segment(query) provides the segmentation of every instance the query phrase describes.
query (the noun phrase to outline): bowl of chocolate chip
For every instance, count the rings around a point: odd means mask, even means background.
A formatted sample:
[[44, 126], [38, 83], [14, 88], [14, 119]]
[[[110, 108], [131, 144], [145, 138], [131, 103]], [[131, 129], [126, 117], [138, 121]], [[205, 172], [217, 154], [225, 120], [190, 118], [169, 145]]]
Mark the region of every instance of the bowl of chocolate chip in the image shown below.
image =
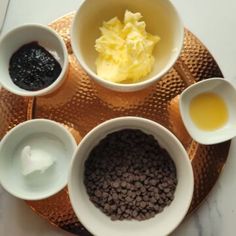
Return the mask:
[[161, 125], [153, 121], [147, 119], [136, 117], [120, 117], [105, 122], [99, 125], [92, 130], [83, 138], [74, 155], [70, 171], [68, 184], [69, 194], [73, 209], [81, 222], [93, 235], [102, 236], [140, 236], [147, 235], [149, 236], [168, 235], [181, 223], [188, 211], [192, 198], [194, 183], [193, 173], [188, 154], [178, 139], [167, 129]]
[[40, 96], [48, 94], [56, 90], [62, 83], [66, 77], [68, 66], [68, 56], [65, 44], [62, 38], [51, 28], [38, 24], [25, 24], [10, 31], [0, 39], [0, 84], [7, 90], [15, 94], [22, 96]]

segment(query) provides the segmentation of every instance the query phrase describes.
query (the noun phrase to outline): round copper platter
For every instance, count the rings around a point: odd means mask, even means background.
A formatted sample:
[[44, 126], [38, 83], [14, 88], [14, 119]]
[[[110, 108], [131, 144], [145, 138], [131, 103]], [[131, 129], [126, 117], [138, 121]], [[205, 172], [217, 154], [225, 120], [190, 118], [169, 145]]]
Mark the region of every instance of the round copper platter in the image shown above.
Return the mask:
[[[186, 131], [181, 120], [178, 108], [178, 95], [189, 85], [200, 80], [212, 77], [222, 77], [222, 74], [218, 66], [208, 51], [196, 37], [189, 31], [185, 29], [185, 37], [184, 46], [180, 57], [168, 74], [151, 87], [142, 91], [130, 93], [125, 93], [113, 92], [101, 87], [93, 82], [81, 68], [77, 62], [71, 50], [69, 31], [73, 15], [72, 13], [57, 20], [50, 25], [53, 28], [64, 38], [68, 49], [70, 62], [70, 67], [67, 79], [60, 89], [54, 93], [48, 96], [35, 98], [24, 98], [11, 94], [3, 89], [0, 90], [0, 138], [10, 129], [19, 123], [31, 118], [44, 118], [51, 119], [64, 124], [72, 132], [78, 143], [83, 136], [95, 126], [104, 121], [115, 117], [124, 116], [138, 116], [147, 118], [155, 121], [163, 125], [173, 132], [181, 141], [189, 154], [193, 166], [195, 181], [195, 185], [194, 194], [191, 206], [189, 210], [189, 214], [196, 209], [212, 188], [218, 178], [227, 158], [230, 145], [230, 141], [220, 144], [207, 146], [199, 144], [192, 140]], [[91, 234], [85, 230], [78, 220], [73, 211], [69, 199], [67, 189], [65, 189], [54, 196], [44, 200], [38, 201], [28, 201], [27, 203], [33, 210], [52, 224], [76, 235], [84, 236]]]

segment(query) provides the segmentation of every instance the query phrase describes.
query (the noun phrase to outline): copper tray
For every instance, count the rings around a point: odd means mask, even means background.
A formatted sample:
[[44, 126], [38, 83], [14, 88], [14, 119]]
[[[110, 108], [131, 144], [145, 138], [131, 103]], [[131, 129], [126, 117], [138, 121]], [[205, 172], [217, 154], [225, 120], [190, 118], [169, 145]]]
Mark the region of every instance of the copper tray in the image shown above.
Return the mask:
[[[128, 115], [145, 117], [160, 123], [173, 132], [180, 140], [188, 152], [191, 159], [194, 172], [195, 182], [194, 196], [189, 210], [189, 214], [196, 209], [212, 188], [218, 178], [227, 158], [230, 145], [230, 141], [221, 144], [208, 146], [201, 145], [192, 140], [186, 131], [181, 120], [178, 108], [178, 96], [188, 85], [200, 80], [211, 77], [222, 77], [222, 74], [218, 66], [208, 51], [196, 37], [189, 31], [185, 29], [185, 36], [184, 47], [181, 55], [174, 67], [170, 70], [168, 74], [151, 87], [142, 91], [130, 93], [125, 93], [113, 92], [101, 87], [93, 82], [77, 63], [71, 49], [69, 32], [71, 23], [73, 17], [73, 13], [56, 20], [50, 26], [53, 28], [64, 38], [69, 52], [70, 68], [68, 78], [59, 90], [49, 96], [34, 98], [24, 98], [11, 94], [3, 89], [0, 90], [0, 132], [0, 138], [10, 129], [19, 123], [31, 118], [48, 118], [64, 124], [72, 132], [78, 143], [83, 136], [95, 126], [104, 121], [115, 117]], [[57, 226], [76, 235], [85, 236], [91, 234], [85, 230], [73, 212], [66, 188], [56, 195], [45, 200], [37, 201], [28, 201], [27, 203], [33, 210], [52, 224]]]

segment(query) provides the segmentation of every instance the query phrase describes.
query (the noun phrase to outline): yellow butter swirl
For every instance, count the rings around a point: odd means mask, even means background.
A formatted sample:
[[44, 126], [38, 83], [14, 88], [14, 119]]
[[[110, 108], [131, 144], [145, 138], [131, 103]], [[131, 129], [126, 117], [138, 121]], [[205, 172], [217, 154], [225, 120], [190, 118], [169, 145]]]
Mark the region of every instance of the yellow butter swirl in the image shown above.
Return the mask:
[[123, 23], [116, 17], [104, 23], [100, 29], [102, 35], [96, 40], [95, 47], [96, 50], [99, 54], [96, 61], [97, 75], [106, 80], [119, 83], [126, 83], [130, 82], [133, 83], [138, 82], [142, 78], [151, 72], [154, 64], [153, 50], [156, 44], [161, 39], [158, 37], [146, 32], [146, 25], [144, 21], [140, 21], [143, 16], [139, 13], [133, 13], [127, 10], [126, 10]]

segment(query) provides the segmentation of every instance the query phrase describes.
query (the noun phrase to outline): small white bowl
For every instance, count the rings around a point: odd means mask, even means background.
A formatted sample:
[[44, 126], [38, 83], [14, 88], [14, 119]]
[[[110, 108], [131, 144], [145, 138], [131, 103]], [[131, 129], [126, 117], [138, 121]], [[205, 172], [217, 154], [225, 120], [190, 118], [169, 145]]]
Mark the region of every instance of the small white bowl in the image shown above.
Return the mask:
[[[226, 79], [218, 78], [213, 78], [205, 80], [196, 83], [190, 86], [186, 89], [184, 91], [181, 95], [179, 104], [180, 108], [180, 113], [184, 124], [187, 130], [194, 140], [195, 140], [199, 143], [207, 145], [223, 142], [232, 138], [236, 135], [236, 91], [234, 87], [231, 82], [227, 81]], [[205, 92], [212, 92], [220, 96], [225, 102], [227, 107], [228, 113], [228, 120], [224, 126], [215, 130], [211, 131], [203, 130], [197, 127], [192, 120], [190, 116], [189, 109], [191, 101], [194, 97]]]
[[[67, 129], [58, 123], [50, 120], [40, 119], [36, 119], [21, 123], [9, 131], [2, 139], [0, 145], [0, 181], [5, 190], [16, 197], [26, 200], [38, 200], [47, 198], [55, 194], [64, 188], [67, 184], [69, 165], [77, 145], [73, 137]], [[49, 155], [55, 158], [55, 163], [42, 173], [36, 171], [26, 176], [22, 175], [21, 162], [21, 151], [26, 145], [30, 145], [32, 149], [43, 154]]]
[[[10, 31], [0, 39], [0, 84], [7, 90], [15, 94], [22, 96], [40, 96], [48, 94], [56, 90], [62, 83], [66, 77], [67, 73], [68, 65], [68, 56], [67, 49], [63, 40], [54, 30], [46, 26], [38, 24], [27, 24], [16, 28]], [[62, 70], [60, 74], [56, 80], [52, 84], [45, 88], [37, 91], [29, 91], [21, 88], [14, 84], [9, 74], [9, 64], [11, 56], [22, 46], [32, 42], [37, 42], [43, 47], [51, 53], [52, 55], [56, 55], [55, 59], [58, 61], [61, 66]]]
[[[184, 37], [184, 27], [179, 15], [172, 3], [168, 0], [137, 0], [133, 1], [121, 0], [101, 0], [97, 1], [91, 0], [84, 0], [79, 7], [76, 13], [72, 24], [71, 33], [71, 41], [73, 51], [78, 61], [86, 72], [99, 84], [109, 89], [124, 92], [135, 91], [143, 89], [153, 84], [170, 70], [176, 61], [181, 51]], [[161, 39], [156, 46], [154, 52], [155, 62], [154, 67], [151, 73], [145, 77], [143, 81], [137, 83], [127, 84], [123, 84], [111, 82], [97, 76], [95, 62], [98, 55], [95, 49], [95, 40], [101, 36], [99, 29], [102, 25], [103, 21], [107, 21], [116, 16], [122, 21], [126, 10], [134, 12], [140, 12], [147, 26], [147, 32], [160, 36]]]
[[[74, 211], [81, 222], [93, 235], [100, 236], [141, 236], [146, 235], [151, 236], [166, 235], [170, 233], [180, 224], [187, 212], [191, 202], [193, 192], [194, 182], [192, 167], [188, 155], [179, 140], [168, 130], [159, 124], [147, 119], [135, 117], [122, 117], [107, 121], [96, 127], [85, 136], [79, 145], [74, 155], [69, 177], [68, 185], [70, 198]], [[146, 133], [154, 136], [161, 146], [167, 150], [174, 161], [177, 171], [178, 182], [175, 193], [175, 197], [170, 206], [166, 207], [163, 212], [148, 220], [142, 221], [113, 221], [99, 210], [89, 199], [84, 183], [84, 164], [90, 152], [100, 141], [102, 139], [110, 133], [127, 128], [132, 129], [139, 129]]]

